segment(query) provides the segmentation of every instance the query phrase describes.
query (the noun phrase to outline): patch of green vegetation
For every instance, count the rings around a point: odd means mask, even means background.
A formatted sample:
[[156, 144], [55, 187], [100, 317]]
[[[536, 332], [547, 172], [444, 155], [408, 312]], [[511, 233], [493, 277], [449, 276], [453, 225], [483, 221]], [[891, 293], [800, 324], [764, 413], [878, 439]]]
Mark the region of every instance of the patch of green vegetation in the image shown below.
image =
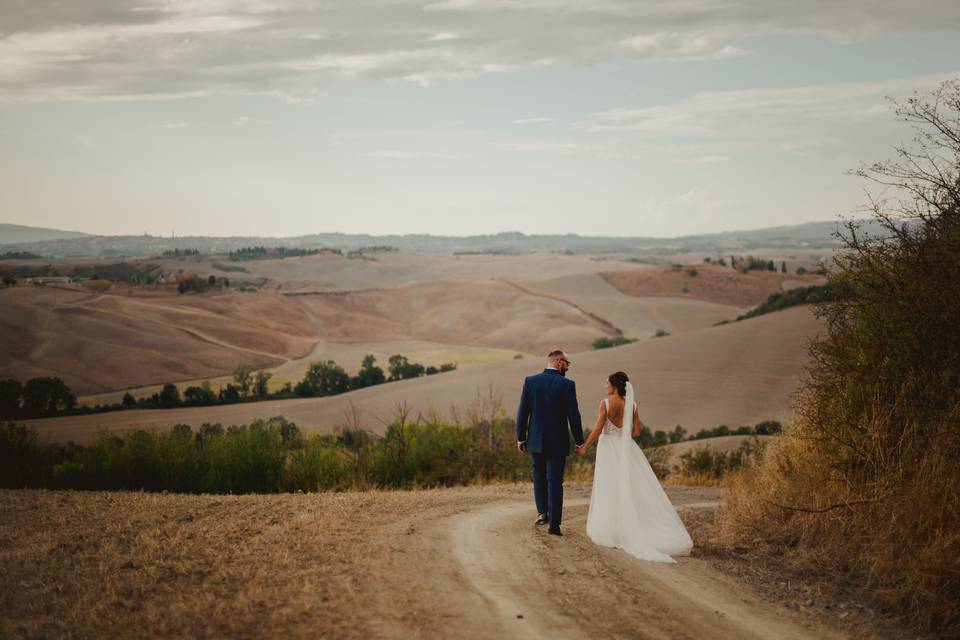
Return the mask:
[[833, 301], [837, 299], [838, 291], [836, 287], [830, 284], [824, 284], [797, 288], [786, 291], [771, 294], [765, 302], [746, 313], [737, 317], [737, 321], [748, 319], [792, 307], [807, 304], [819, 304]]
[[250, 273], [245, 267], [237, 265], [231, 265], [223, 263], [218, 262], [212, 264], [212, 268], [225, 272], [235, 272]]
[[602, 337], [593, 341], [592, 346], [593, 350], [610, 348], [632, 343], [637, 341], [636, 339], [623, 336], [616, 336], [614, 337]]

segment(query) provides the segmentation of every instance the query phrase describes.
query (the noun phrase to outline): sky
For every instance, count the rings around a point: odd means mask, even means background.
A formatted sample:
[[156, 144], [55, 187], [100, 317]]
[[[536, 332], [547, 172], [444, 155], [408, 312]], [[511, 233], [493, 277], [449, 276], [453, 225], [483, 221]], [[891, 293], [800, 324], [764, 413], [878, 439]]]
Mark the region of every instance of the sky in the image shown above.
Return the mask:
[[913, 133], [892, 115], [889, 98], [901, 100], [960, 75], [960, 4], [955, 0], [571, 0], [68, 0], [0, 0], [0, 222], [109, 234], [290, 236], [323, 232], [467, 235], [503, 232], [663, 237], [829, 220], [850, 213], [866, 200], [867, 183], [845, 173], [861, 162], [888, 159]]

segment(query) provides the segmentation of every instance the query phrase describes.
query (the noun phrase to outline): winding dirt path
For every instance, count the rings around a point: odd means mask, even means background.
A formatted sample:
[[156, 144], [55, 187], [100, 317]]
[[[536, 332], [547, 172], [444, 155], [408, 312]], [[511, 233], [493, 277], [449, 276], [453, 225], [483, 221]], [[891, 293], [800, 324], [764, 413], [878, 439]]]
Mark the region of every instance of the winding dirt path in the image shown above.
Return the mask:
[[[430, 604], [416, 612], [414, 625], [385, 624], [378, 629], [386, 637], [425, 637], [555, 639], [574, 639], [599, 637], [743, 640], [772, 638], [798, 640], [848, 637], [815, 618], [764, 600], [748, 588], [693, 557], [681, 558], [673, 565], [638, 561], [621, 551], [595, 546], [584, 533], [588, 498], [573, 496], [565, 502], [564, 536], [559, 539], [532, 525], [533, 509], [529, 499], [507, 498], [469, 507], [435, 518], [423, 513], [417, 525], [407, 521], [405, 557], [396, 569], [415, 572], [421, 586], [419, 600]], [[694, 495], [673, 497], [679, 511], [717, 508], [718, 501]]]

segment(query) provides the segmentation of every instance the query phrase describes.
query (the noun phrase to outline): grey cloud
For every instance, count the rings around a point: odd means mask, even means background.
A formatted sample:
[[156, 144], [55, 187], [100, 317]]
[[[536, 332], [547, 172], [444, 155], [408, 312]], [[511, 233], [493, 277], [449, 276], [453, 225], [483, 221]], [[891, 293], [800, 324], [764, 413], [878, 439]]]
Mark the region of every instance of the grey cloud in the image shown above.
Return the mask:
[[741, 139], [762, 130], [764, 139], [792, 141], [825, 128], [848, 128], [861, 124], [890, 119], [890, 105], [888, 97], [903, 99], [913, 91], [929, 89], [957, 75], [953, 73], [878, 82], [863, 82], [794, 87], [779, 89], [757, 89], [705, 92], [671, 103], [633, 109], [624, 108], [605, 111], [573, 126], [577, 130], [589, 133], [622, 135], [632, 133], [650, 136]]
[[220, 94], [271, 94], [306, 100], [328, 76], [364, 77], [414, 82], [426, 86], [444, 80], [544, 66], [592, 64], [620, 58], [715, 59], [748, 53], [736, 40], [747, 36], [784, 32], [810, 32], [848, 40], [888, 31], [960, 30], [960, 10], [954, 0], [930, 0], [920, 12], [904, 3], [876, 0], [795, 2], [784, 0], [750, 0], [734, 3], [699, 0], [678, 2], [667, 0], [447, 0], [434, 3], [410, 0], [347, 0], [319, 3], [296, 0], [148, 0], [137, 6], [114, 0], [73, 0], [52, 5], [31, 0], [3, 0], [0, 34], [0, 101], [148, 98]]

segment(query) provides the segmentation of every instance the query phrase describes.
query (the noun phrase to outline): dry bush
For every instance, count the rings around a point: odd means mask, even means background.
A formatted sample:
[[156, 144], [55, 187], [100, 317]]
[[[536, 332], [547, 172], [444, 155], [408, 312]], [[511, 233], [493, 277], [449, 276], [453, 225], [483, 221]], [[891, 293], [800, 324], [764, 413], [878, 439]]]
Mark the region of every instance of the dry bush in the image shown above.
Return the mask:
[[945, 84], [927, 98], [912, 98], [896, 108], [899, 116], [919, 132], [911, 149], [899, 149], [899, 160], [862, 167], [856, 173], [902, 193], [902, 198], [873, 201], [868, 209], [884, 230], [884, 235], [865, 237], [856, 223], [849, 225], [829, 283], [839, 295], [817, 310], [827, 323], [827, 333], [811, 345], [812, 362], [797, 402], [798, 419], [758, 465], [733, 481], [727, 506], [719, 522], [721, 539], [740, 545], [761, 540], [820, 570], [838, 570], [863, 586], [865, 596], [919, 628], [954, 635], [960, 631], [960, 303], [960, 81]]

